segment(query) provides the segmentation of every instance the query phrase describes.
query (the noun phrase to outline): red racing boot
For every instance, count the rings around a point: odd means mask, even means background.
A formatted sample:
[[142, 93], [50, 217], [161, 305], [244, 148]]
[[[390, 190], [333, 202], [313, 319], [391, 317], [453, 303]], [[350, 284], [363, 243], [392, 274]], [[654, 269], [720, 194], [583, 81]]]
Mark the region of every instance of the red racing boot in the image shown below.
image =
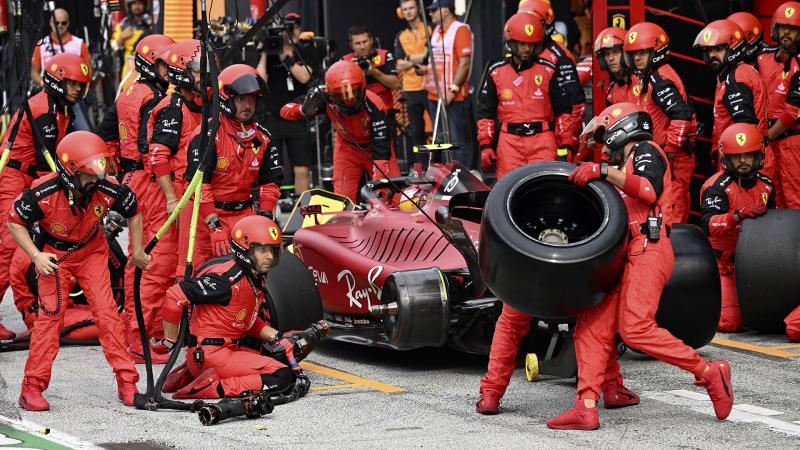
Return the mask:
[[489, 415], [495, 415], [499, 413], [500, 400], [501, 396], [497, 393], [493, 391], [485, 391], [480, 394], [479, 400], [476, 405], [476, 412], [480, 414]]
[[547, 426], [552, 429], [565, 430], [584, 430], [586, 431], [598, 429], [600, 427], [598, 411], [596, 407], [592, 408], [586, 407], [582, 399], [578, 399], [576, 406], [571, 409], [566, 411], [557, 417], [547, 422]]
[[118, 394], [119, 399], [127, 406], [134, 406], [134, 395], [139, 393], [136, 383], [127, 381], [124, 381], [117, 378]]
[[195, 379], [191, 374], [185, 362], [172, 370], [166, 378], [163, 386], [162, 391], [166, 393], [173, 393], [186, 386]]
[[208, 368], [188, 385], [178, 391], [173, 395], [173, 399], [215, 399], [224, 397], [219, 376], [214, 368]]
[[720, 420], [726, 419], [729, 415], [732, 409], [734, 401], [734, 396], [733, 387], [731, 383], [731, 372], [729, 362], [725, 360], [722, 360], [709, 363], [710, 368], [703, 373], [700, 379], [694, 382], [695, 385], [705, 387], [713, 404], [716, 416]]
[[628, 406], [638, 405], [641, 402], [639, 396], [625, 387], [624, 385], [614, 382], [602, 386], [604, 407], [608, 409], [620, 408]]
[[50, 409], [50, 406], [48, 402], [42, 395], [42, 390], [39, 386], [29, 379], [25, 377], [18, 402], [23, 409], [30, 411], [46, 411]]
[[0, 340], [10, 340], [15, 338], [16, 334], [12, 331], [10, 330], [0, 323]]

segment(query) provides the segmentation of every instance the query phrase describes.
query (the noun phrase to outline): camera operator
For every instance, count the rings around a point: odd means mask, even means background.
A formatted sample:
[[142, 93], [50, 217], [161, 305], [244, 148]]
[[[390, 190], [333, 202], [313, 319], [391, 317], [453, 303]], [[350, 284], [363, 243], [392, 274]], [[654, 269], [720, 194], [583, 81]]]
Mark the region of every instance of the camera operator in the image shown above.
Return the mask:
[[281, 118], [279, 114], [282, 106], [305, 94], [312, 75], [311, 66], [306, 66], [304, 61], [311, 61], [313, 56], [308, 40], [300, 37], [308, 35], [302, 33], [300, 15], [296, 13], [287, 13], [282, 20], [286, 29], [272, 28], [268, 33], [257, 69], [259, 73], [267, 82], [268, 92], [265, 118], [261, 119], [271, 134], [271, 138], [280, 151], [285, 144], [294, 175], [295, 192], [299, 194], [310, 188], [310, 170], [313, 160], [313, 153], [305, 121], [288, 121]]
[[401, 84], [396, 71], [396, 64], [394, 56], [387, 50], [374, 48], [374, 37], [368, 28], [363, 25], [353, 25], [348, 31], [350, 48], [354, 51], [343, 56], [342, 60], [355, 62], [363, 70], [366, 77], [367, 89], [378, 95], [387, 107], [391, 109], [394, 102], [391, 90], [400, 89]]

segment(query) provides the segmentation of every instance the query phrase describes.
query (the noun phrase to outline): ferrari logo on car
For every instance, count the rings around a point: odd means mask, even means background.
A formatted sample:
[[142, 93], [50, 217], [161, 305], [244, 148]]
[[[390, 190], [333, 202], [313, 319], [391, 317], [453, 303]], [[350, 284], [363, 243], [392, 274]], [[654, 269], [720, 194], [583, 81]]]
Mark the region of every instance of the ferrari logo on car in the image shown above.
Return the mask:
[[89, 71], [88, 65], [82, 63], [80, 66], [81, 70], [84, 75], [88, 75]]
[[93, 207], [93, 211], [97, 217], [101, 217], [102, 216], [104, 211], [104, 207], [101, 205], [96, 205]]
[[528, 36], [532, 36], [535, 30], [534, 25], [530, 24], [526, 24], [524, 28], [525, 32]]
[[736, 141], [740, 146], [744, 146], [744, 145], [746, 142], [746, 135], [743, 133], [737, 133], [735, 137]]
[[785, 17], [788, 18], [792, 17], [794, 15], [795, 11], [795, 9], [791, 7], [787, 7], [785, 10]]
[[636, 32], [631, 32], [630, 34], [629, 32], [628, 39], [629, 43], [632, 44], [634, 43], [637, 37], [638, 33]]
[[269, 229], [269, 233], [273, 240], [277, 240], [278, 238], [278, 229], [275, 227], [270, 227]]
[[534, 80], [537, 86], [542, 84], [543, 79], [542, 75], [535, 75]]

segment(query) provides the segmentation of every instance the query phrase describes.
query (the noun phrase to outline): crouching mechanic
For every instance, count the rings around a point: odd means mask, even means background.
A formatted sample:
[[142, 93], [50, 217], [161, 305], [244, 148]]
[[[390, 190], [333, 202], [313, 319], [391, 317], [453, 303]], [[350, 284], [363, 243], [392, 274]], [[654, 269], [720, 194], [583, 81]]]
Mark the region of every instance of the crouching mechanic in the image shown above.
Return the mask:
[[[302, 333], [295, 336], [284, 336], [258, 315], [262, 306], [266, 301], [266, 275], [271, 268], [277, 265], [282, 251], [280, 230], [274, 221], [262, 216], [255, 215], [241, 219], [232, 228], [230, 239], [233, 255], [212, 260], [199, 270], [197, 277], [177, 284], [168, 290], [162, 311], [166, 339], [163, 344], [154, 346], [154, 352], [167, 353], [177, 336], [180, 317], [184, 307], [191, 306], [190, 332], [186, 354], [186, 366], [191, 377], [184, 384], [173, 397], [177, 399], [239, 397], [243, 392], [251, 390], [302, 397], [311, 385], [297, 364], [297, 360], [305, 355], [294, 352], [301, 349], [296, 343]], [[284, 349], [270, 353], [279, 357], [271, 357], [240, 345], [247, 334], [269, 344], [270, 349]]]
[[[494, 64], [489, 70], [489, 74], [480, 91], [478, 102], [478, 138], [481, 148], [481, 162], [483, 170], [487, 172], [496, 159], [498, 180], [516, 168], [532, 163], [560, 159], [566, 160], [568, 155], [558, 156], [556, 148], [577, 148], [577, 138], [572, 133], [572, 103], [562, 94], [556, 75], [557, 68], [554, 64], [539, 57], [543, 49], [544, 30], [540, 20], [532, 14], [517, 13], [508, 20], [505, 26], [505, 40], [507, 48], [511, 51], [511, 57]], [[500, 130], [496, 154], [493, 148], [495, 136], [495, 118], [499, 121]], [[554, 128], [560, 132], [554, 134]]]
[[662, 291], [672, 273], [675, 261], [668, 226], [663, 222], [670, 212], [669, 195], [671, 177], [667, 154], [652, 140], [653, 124], [648, 113], [631, 103], [618, 103], [607, 108], [587, 125], [585, 133], [590, 133], [594, 141], [604, 143], [603, 153], [608, 162], [581, 164], [570, 175], [570, 181], [583, 188], [590, 180], [604, 179], [618, 189], [626, 206], [629, 226], [629, 239], [625, 264], [620, 282], [601, 303], [579, 314], [574, 334], [574, 339], [578, 369], [578, 383], [575, 407], [547, 422], [548, 428], [570, 430], [594, 430], [600, 427], [597, 406], [601, 390], [604, 394], [605, 408], [638, 405], [639, 398], [624, 387], [616, 355], [615, 337], [618, 332], [628, 345], [662, 361], [679, 367], [695, 375], [695, 384], [706, 387], [713, 404], [717, 418], [721, 420], [728, 416], [733, 406], [733, 392], [730, 367], [727, 361], [706, 362], [696, 351], [656, 324], [655, 316]]
[[729, 126], [719, 136], [719, 151], [722, 158], [722, 170], [707, 180], [702, 189], [701, 199], [702, 225], [707, 234], [717, 257], [717, 262], [721, 278], [722, 296], [722, 306], [718, 330], [724, 332], [736, 332], [741, 331], [743, 324], [737, 297], [734, 273], [734, 259], [741, 221], [763, 215], [770, 209], [774, 209], [776, 204], [776, 191], [772, 180], [761, 172], [764, 162], [764, 151], [763, 136], [756, 125], [742, 123]]
[[[135, 195], [129, 188], [105, 176], [116, 172], [113, 153], [109, 152], [101, 138], [91, 132], [77, 131], [66, 136], [57, 147], [57, 172], [39, 178], [16, 200], [8, 218], [8, 228], [17, 243], [31, 258], [39, 275], [39, 315], [34, 324], [19, 402], [20, 406], [29, 411], [49, 410], [49, 404], [41, 394], [49, 385], [52, 365], [59, 349], [59, 335], [64, 323], [69, 293], [76, 282], [82, 286], [99, 331], [99, 338], [105, 357], [115, 372], [119, 397], [126, 405], [131, 406], [139, 377], [126, 347], [124, 326], [113, 298], [108, 267], [109, 247], [102, 225], [103, 218], [110, 209], [127, 218], [133, 247], [132, 262], [144, 270], [150, 258], [142, 251], [142, 224]], [[41, 250], [34, 244], [27, 229], [37, 222], [44, 235], [44, 244]]]
[[[284, 105], [281, 109], [281, 117], [287, 120], [297, 120], [320, 113], [323, 106], [335, 130], [334, 144], [333, 171], [334, 192], [346, 196], [355, 201], [361, 179], [365, 172], [372, 175], [372, 179], [400, 176], [400, 172], [392, 147], [393, 131], [389, 125], [387, 114], [389, 107], [374, 93], [366, 89], [366, 80], [363, 72], [356, 63], [349, 61], [340, 61], [333, 64], [325, 73], [326, 94], [316, 90], [307, 95], [302, 105], [294, 102]], [[333, 101], [326, 101], [325, 95]]]
[[[266, 95], [266, 85], [255, 69], [245, 64], [236, 64], [223, 69], [219, 75], [220, 105], [220, 125], [211, 149], [214, 166], [204, 172], [200, 210], [200, 215], [208, 226], [209, 234], [198, 234], [198, 241], [205, 240], [205, 245], [196, 245], [193, 260], [197, 268], [212, 256], [222, 256], [230, 253], [229, 240], [230, 231], [240, 219], [257, 213], [271, 219], [276, 202], [280, 195], [279, 185], [284, 175], [279, 151], [270, 141], [269, 131], [253, 120], [258, 105]], [[185, 177], [189, 182], [200, 165], [204, 152], [200, 147], [200, 128], [198, 127], [188, 146], [188, 163]]]

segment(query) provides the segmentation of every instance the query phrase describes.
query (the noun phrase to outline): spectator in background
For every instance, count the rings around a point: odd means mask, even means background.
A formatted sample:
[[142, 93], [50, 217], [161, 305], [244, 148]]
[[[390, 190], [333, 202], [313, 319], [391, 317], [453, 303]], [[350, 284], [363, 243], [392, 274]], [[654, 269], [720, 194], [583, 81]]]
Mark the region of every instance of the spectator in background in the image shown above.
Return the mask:
[[260, 120], [271, 133], [271, 140], [282, 153], [285, 145], [289, 161], [293, 169], [295, 192], [299, 194], [310, 188], [310, 168], [313, 164], [313, 153], [305, 120], [291, 121], [282, 119], [279, 114], [282, 106], [306, 94], [312, 75], [311, 66], [305, 64], [311, 61], [313, 56], [307, 40], [301, 40], [302, 29], [300, 15], [296, 13], [287, 13], [282, 20], [287, 29], [281, 33], [283, 44], [278, 53], [272, 51], [269, 42], [265, 42], [264, 50], [257, 68], [260, 75], [267, 81], [268, 91], [266, 98], [266, 117]]
[[415, 67], [419, 67], [427, 60], [428, 52], [425, 26], [421, 18], [416, 0], [400, 0], [400, 11], [406, 21], [406, 28], [399, 32], [396, 37], [394, 46], [397, 59], [397, 71], [401, 74], [402, 86], [402, 93], [405, 103], [411, 135], [410, 145], [418, 145], [426, 143], [424, 113], [427, 108], [427, 93], [424, 87], [424, 77], [416, 74]]
[[152, 20], [147, 11], [147, 0], [127, 0], [127, 8], [126, 15], [122, 21], [115, 26], [111, 41], [111, 45], [114, 50], [121, 50], [123, 63], [122, 78], [122, 91], [134, 80], [126, 80], [133, 69], [133, 57], [136, 44], [142, 35], [151, 31], [152, 24]]
[[354, 51], [343, 56], [342, 60], [356, 62], [363, 71], [366, 77], [367, 89], [378, 95], [388, 108], [392, 109], [394, 102], [391, 90], [401, 89], [401, 84], [397, 74], [395, 58], [393, 54], [387, 50], [374, 47], [374, 37], [368, 28], [363, 25], [353, 25], [348, 31], [350, 47]]
[[52, 57], [61, 53], [71, 53], [81, 56], [86, 63], [89, 64], [90, 56], [86, 43], [80, 38], [72, 35], [68, 30], [70, 20], [68, 12], [61, 8], [54, 10], [50, 23], [51, 29], [51, 34], [45, 37], [37, 43], [33, 55], [31, 67], [31, 77], [34, 82], [40, 86], [44, 83], [42, 77], [43, 71]]
[[[472, 152], [466, 140], [468, 122], [467, 117], [469, 103], [466, 100], [469, 94], [468, 82], [471, 70], [473, 37], [468, 25], [457, 20], [453, 0], [435, 0], [428, 8], [432, 21], [436, 26], [431, 36], [432, 62], [435, 68], [435, 75], [438, 80], [434, 81], [434, 71], [430, 64], [417, 72], [426, 74], [425, 86], [428, 93], [428, 106], [432, 121], [437, 119], [437, 110], [441, 107], [446, 109], [449, 125], [449, 137], [451, 142], [459, 147], [455, 151], [456, 158], [466, 167], [471, 167]], [[437, 84], [444, 98], [437, 96]]]

